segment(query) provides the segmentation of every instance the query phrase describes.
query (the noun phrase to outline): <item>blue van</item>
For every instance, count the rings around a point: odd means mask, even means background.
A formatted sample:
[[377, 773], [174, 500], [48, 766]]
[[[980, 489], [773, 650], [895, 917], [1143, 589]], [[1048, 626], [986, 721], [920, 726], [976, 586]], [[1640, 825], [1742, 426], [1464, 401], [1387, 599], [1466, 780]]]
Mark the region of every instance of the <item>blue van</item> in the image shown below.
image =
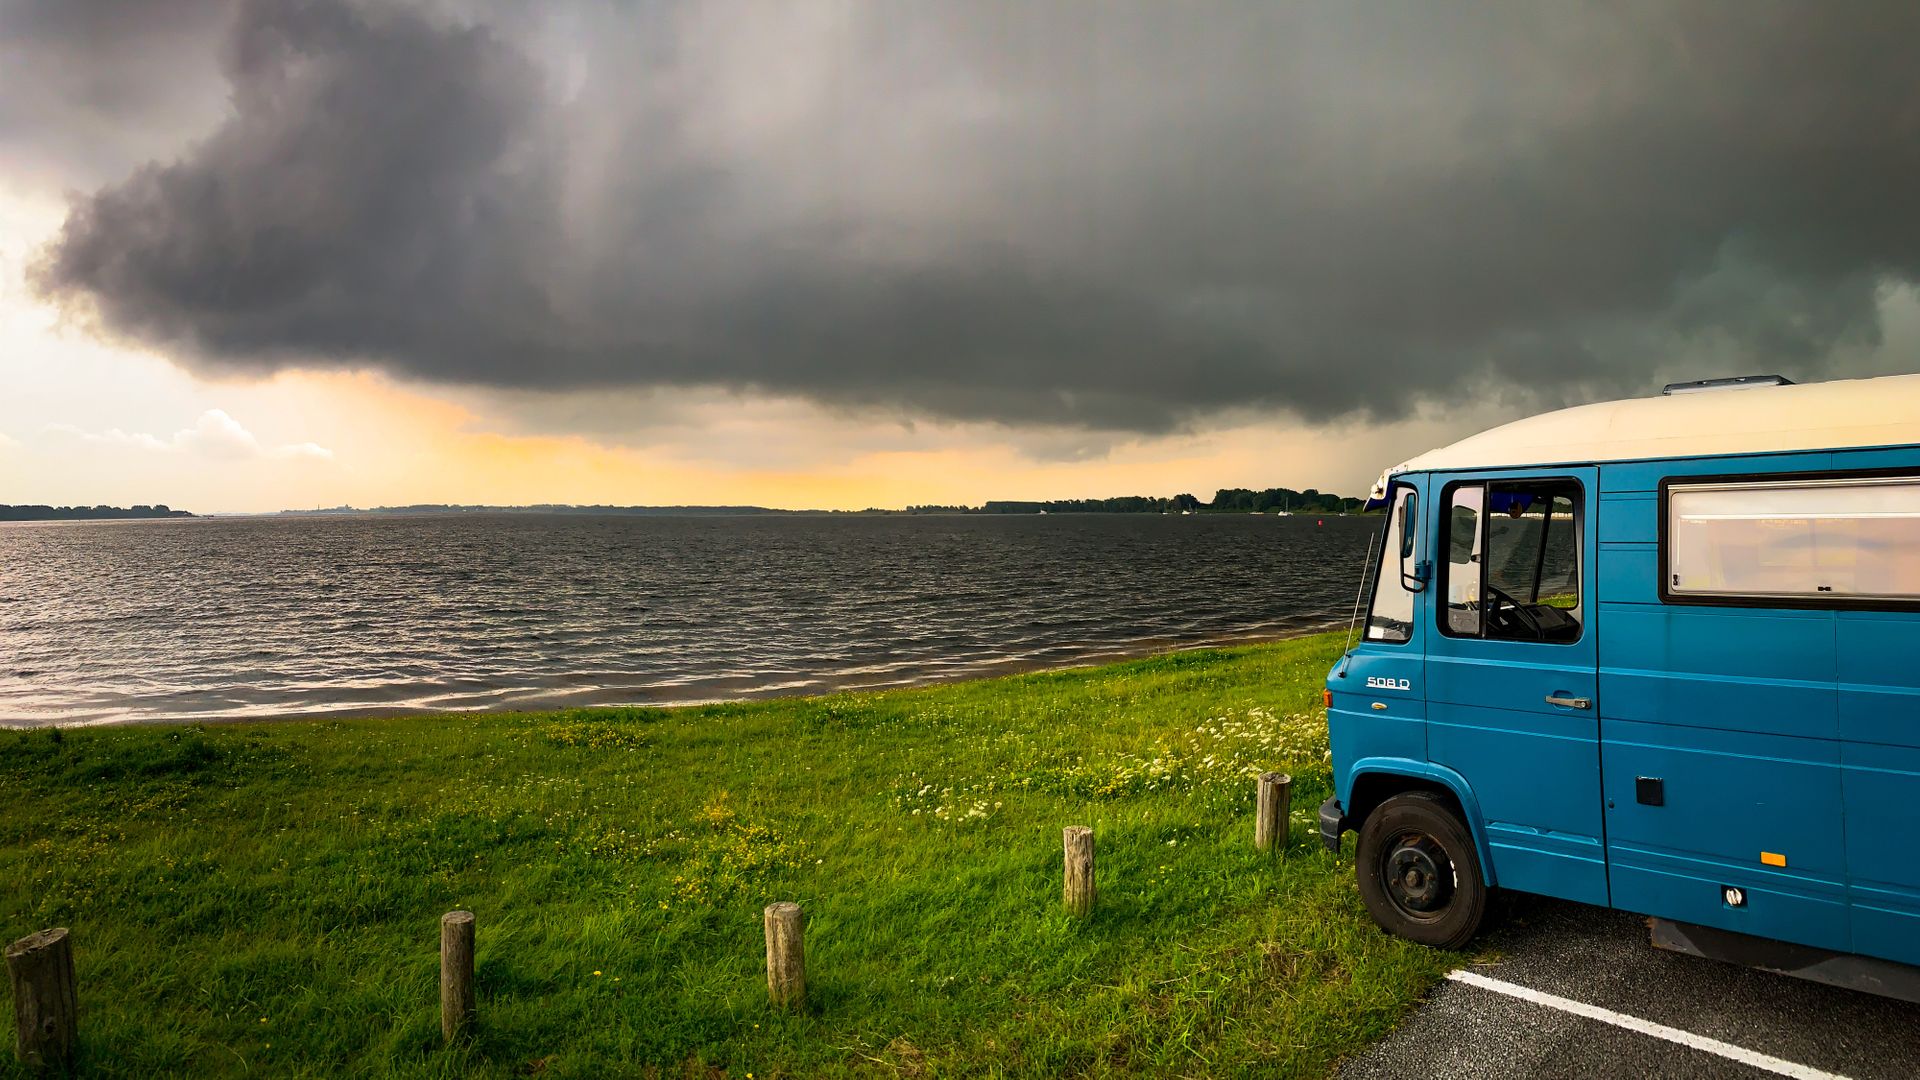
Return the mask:
[[1662, 396], [1568, 408], [1496, 428], [1389, 469], [1374, 496], [1388, 509], [1359, 635], [1326, 680], [1335, 794], [1321, 809], [1321, 833], [1332, 850], [1354, 829], [1360, 890], [1371, 913], [1386, 930], [1433, 946], [1460, 947], [1477, 931], [1494, 887], [1653, 915], [1657, 944], [1907, 997], [1919, 994], [1920, 932], [1920, 375], [1796, 385], [1768, 376], [1670, 386]]

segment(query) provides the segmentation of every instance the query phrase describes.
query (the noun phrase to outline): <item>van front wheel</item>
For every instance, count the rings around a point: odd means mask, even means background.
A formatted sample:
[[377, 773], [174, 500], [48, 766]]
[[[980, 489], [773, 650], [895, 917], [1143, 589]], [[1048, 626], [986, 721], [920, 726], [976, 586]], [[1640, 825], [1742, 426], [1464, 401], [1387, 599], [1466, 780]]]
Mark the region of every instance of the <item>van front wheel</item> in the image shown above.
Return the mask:
[[1356, 856], [1359, 890], [1370, 913], [1384, 930], [1426, 945], [1454, 950], [1466, 944], [1478, 930], [1484, 915], [1488, 893], [1469, 831], [1442, 798], [1429, 792], [1407, 792], [1387, 800], [1368, 815], [1360, 830]]

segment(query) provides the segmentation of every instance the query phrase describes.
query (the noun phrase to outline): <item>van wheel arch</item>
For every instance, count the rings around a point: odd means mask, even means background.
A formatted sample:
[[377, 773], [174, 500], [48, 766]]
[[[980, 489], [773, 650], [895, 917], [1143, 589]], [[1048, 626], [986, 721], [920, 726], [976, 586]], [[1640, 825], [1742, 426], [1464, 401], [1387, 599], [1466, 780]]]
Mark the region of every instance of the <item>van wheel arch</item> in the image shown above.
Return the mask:
[[1410, 792], [1427, 792], [1439, 797], [1471, 834], [1474, 827], [1456, 793], [1446, 785], [1434, 780], [1391, 773], [1373, 772], [1356, 777], [1353, 782], [1349, 801], [1351, 805], [1344, 808], [1348, 827], [1358, 830], [1377, 807], [1395, 796]]

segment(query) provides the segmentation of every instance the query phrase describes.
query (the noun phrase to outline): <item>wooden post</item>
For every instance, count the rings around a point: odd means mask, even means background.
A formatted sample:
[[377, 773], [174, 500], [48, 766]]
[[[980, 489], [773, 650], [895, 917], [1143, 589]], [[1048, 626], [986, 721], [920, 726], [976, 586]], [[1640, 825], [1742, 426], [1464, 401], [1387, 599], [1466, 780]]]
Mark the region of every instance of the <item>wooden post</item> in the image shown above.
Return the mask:
[[458, 910], [444, 914], [441, 920], [441, 1003], [443, 1038], [450, 1044], [469, 1030], [477, 1015], [474, 985], [475, 916], [471, 911]]
[[805, 1006], [806, 978], [804, 948], [804, 916], [799, 904], [791, 902], [777, 902], [764, 908], [764, 924], [768, 988], [771, 1003], [777, 1008], [799, 1009]]
[[67, 1068], [72, 1064], [77, 1040], [77, 992], [71, 944], [67, 928], [54, 928], [31, 934], [11, 944], [4, 953], [10, 979], [16, 1022], [16, 1057], [30, 1067]]
[[1065, 908], [1072, 916], [1085, 918], [1090, 915], [1095, 904], [1094, 843], [1092, 828], [1085, 826], [1068, 826], [1063, 832], [1064, 865], [1063, 900]]
[[1254, 844], [1257, 850], [1271, 852], [1277, 847], [1284, 850], [1289, 833], [1290, 815], [1290, 776], [1284, 773], [1264, 772], [1258, 778]]

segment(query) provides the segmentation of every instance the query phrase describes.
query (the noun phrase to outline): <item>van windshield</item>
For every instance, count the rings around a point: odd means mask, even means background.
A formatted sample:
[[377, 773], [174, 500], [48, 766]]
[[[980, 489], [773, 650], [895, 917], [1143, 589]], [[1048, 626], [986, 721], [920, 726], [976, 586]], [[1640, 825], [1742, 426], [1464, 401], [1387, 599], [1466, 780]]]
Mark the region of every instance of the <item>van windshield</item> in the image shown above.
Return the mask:
[[1375, 568], [1374, 592], [1365, 631], [1365, 640], [1403, 644], [1410, 639], [1414, 615], [1414, 595], [1401, 571], [1417, 552], [1416, 490], [1400, 485], [1394, 495], [1379, 562]]

